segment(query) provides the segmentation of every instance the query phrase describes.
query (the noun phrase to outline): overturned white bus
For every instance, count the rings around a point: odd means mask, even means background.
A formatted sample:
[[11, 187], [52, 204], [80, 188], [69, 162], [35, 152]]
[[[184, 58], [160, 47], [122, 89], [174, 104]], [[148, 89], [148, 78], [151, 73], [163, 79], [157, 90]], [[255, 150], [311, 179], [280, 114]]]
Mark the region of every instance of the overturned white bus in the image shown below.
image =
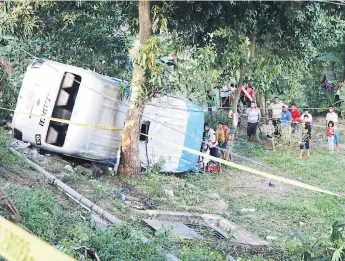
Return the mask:
[[[44, 150], [93, 161], [104, 161], [110, 159], [115, 159], [120, 146], [122, 132], [118, 130], [110, 130], [88, 127], [72, 123], [79, 123], [123, 128], [128, 108], [128, 94], [123, 87], [128, 83], [117, 79], [104, 76], [89, 70], [41, 59], [35, 59], [28, 67], [21, 88], [12, 122], [12, 127], [15, 138], [28, 142]], [[175, 97], [165, 96], [156, 98], [145, 106], [142, 128], [142, 132], [164, 139], [169, 136], [170, 141], [196, 150], [200, 150], [203, 129], [204, 117], [203, 109], [187, 100]], [[193, 169], [197, 162], [198, 156], [179, 149], [169, 149], [162, 144], [141, 135], [140, 158], [144, 167], [154, 164], [163, 159], [165, 163], [162, 169], [168, 172], [184, 172]], [[55, 122], [49, 118], [56, 118], [71, 121], [66, 123]], [[173, 131], [179, 129], [180, 132]]]

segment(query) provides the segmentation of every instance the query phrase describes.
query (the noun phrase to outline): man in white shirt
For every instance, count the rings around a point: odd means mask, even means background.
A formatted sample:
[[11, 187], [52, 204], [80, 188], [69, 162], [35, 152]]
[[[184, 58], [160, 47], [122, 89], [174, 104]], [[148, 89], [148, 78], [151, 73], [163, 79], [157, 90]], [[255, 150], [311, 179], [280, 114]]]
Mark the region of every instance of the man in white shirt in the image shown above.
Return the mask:
[[[307, 108], [304, 108], [303, 110], [303, 114], [301, 115], [300, 120], [301, 122], [306, 121], [312, 123], [312, 115], [309, 113]], [[304, 118], [304, 115], [308, 115], [308, 117], [306, 118]]]
[[334, 140], [334, 144], [336, 144], [337, 151], [339, 152], [339, 133], [337, 127], [338, 120], [338, 116], [336, 112], [335, 113], [334, 108], [331, 104], [328, 109], [329, 111], [326, 116], [326, 129], [328, 126], [328, 124], [331, 120], [334, 124], [335, 130]]
[[270, 105], [270, 109], [272, 112], [272, 122], [275, 127], [275, 130], [274, 135], [276, 135], [276, 136], [280, 134], [280, 129], [281, 122], [282, 110], [283, 104], [280, 103], [278, 97], [275, 97], [274, 99], [274, 103]]

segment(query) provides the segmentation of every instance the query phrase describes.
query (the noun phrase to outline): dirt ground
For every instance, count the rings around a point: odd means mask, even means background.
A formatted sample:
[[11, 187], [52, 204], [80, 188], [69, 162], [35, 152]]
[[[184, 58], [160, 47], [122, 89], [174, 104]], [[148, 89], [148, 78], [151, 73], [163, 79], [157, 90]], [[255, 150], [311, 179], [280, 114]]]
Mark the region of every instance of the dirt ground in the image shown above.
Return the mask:
[[45, 184], [44, 180], [42, 180], [42, 175], [34, 171], [28, 170], [13, 169], [9, 169], [4, 167], [0, 167], [0, 183], [4, 186], [6, 186], [6, 184], [10, 184], [16, 186], [17, 186], [40, 187]]

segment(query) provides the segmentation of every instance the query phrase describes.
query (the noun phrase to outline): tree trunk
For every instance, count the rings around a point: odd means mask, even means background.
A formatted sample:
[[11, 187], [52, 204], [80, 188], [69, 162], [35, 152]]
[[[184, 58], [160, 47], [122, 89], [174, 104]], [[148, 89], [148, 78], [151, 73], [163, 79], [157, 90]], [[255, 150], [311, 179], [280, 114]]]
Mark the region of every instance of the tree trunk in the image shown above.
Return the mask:
[[257, 92], [256, 97], [257, 104], [260, 109], [261, 107], [261, 110], [262, 116], [266, 117], [267, 113], [266, 111], [265, 96], [263, 92]]
[[245, 73], [245, 68], [241, 68], [240, 73], [239, 81], [238, 83], [238, 87], [236, 91], [235, 90], [235, 95], [234, 95], [232, 107], [233, 115], [232, 127], [235, 128], [236, 128], [238, 123], [238, 119], [239, 115], [238, 116], [237, 108], [239, 100], [242, 87], [244, 83]]
[[[240, 95], [244, 81], [247, 70], [248, 69], [247, 66], [242, 65], [240, 69], [240, 75], [238, 85], [238, 87], [235, 93], [234, 97], [233, 106], [232, 104], [233, 118], [232, 127], [235, 128], [237, 127], [238, 119], [239, 116], [237, 112], [237, 106], [239, 101]], [[251, 62], [254, 57], [255, 53], [256, 41], [256, 36], [254, 31], [254, 33], [252, 43], [249, 60]]]
[[175, 28], [173, 31], [173, 38], [174, 48], [173, 59], [174, 67], [174, 71], [177, 71], [178, 67], [177, 65], [178, 61], [177, 52], [177, 32]]
[[[335, 62], [331, 62], [330, 68], [332, 73], [333, 78], [336, 82], [337, 79], [335, 69]], [[335, 87], [333, 83], [331, 86], [331, 92], [333, 96], [334, 93], [334, 87]]]
[[[121, 143], [121, 148], [120, 161], [118, 169], [118, 174], [125, 176], [139, 175], [141, 166], [139, 155], [139, 141], [143, 108], [140, 101], [140, 96], [142, 93], [142, 87], [146, 80], [145, 73], [139, 65], [135, 64], [134, 63], [133, 70], [130, 104], [122, 134]], [[150, 0], [139, 0], [139, 21], [140, 31], [139, 29], [140, 46], [146, 44], [152, 33], [152, 27], [150, 15]]]
[[[237, 110], [237, 106], [241, 91], [242, 87], [244, 83], [245, 76], [248, 69], [248, 67], [242, 65], [240, 71], [240, 76], [238, 85], [238, 89], [236, 90], [233, 104], [232, 108], [233, 112], [233, 118], [232, 127], [235, 128], [236, 128], [238, 122], [237, 120], [239, 116], [238, 115]], [[253, 59], [255, 54], [256, 42], [256, 36], [254, 31], [251, 49], [249, 60], [250, 63]], [[256, 132], [255, 139], [256, 141], [261, 144], [262, 143], [259, 136], [259, 125]]]

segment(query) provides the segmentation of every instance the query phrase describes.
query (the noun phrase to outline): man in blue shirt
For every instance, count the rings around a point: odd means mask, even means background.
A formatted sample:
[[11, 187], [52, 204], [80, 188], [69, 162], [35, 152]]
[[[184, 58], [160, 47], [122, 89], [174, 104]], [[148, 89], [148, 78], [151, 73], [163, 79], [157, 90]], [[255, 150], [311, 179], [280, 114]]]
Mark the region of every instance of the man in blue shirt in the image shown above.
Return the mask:
[[288, 122], [289, 124], [292, 120], [292, 116], [290, 112], [291, 111], [288, 111], [287, 105], [284, 104], [282, 107], [283, 110], [281, 118], [281, 124], [282, 128], [284, 128], [288, 126]]

